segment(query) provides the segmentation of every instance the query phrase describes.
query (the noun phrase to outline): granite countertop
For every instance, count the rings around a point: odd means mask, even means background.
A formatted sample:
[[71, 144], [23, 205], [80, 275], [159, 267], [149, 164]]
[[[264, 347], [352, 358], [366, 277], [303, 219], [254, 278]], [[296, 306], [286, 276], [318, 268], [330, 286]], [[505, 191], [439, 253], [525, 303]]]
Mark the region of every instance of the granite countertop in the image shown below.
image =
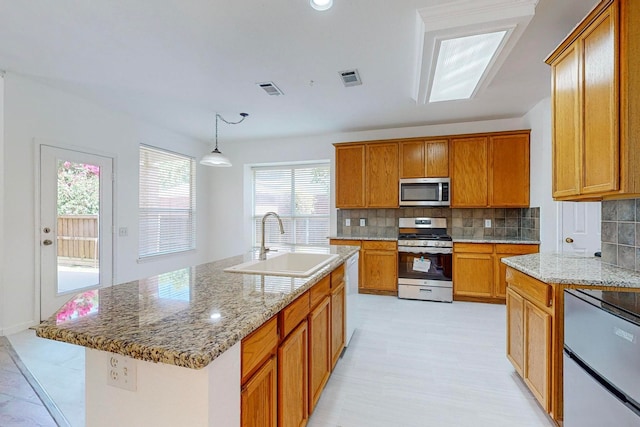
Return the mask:
[[519, 238], [492, 237], [481, 237], [477, 238], [471, 237], [452, 237], [454, 243], [480, 243], [503, 244], [538, 244], [542, 243], [538, 240], [534, 240]]
[[358, 246], [337, 246], [294, 248], [292, 251], [339, 254], [336, 259], [309, 277], [299, 278], [223, 272], [225, 268], [258, 258], [256, 250], [246, 254], [158, 275], [145, 279], [85, 292], [77, 295], [50, 318], [35, 328], [37, 336], [119, 354], [146, 361], [157, 362], [195, 369], [202, 369], [224, 352], [261, 325], [358, 251]]
[[564, 255], [560, 253], [537, 253], [533, 254], [503, 258], [502, 262], [508, 266], [546, 283], [570, 285], [600, 286], [634, 288], [640, 288], [640, 272], [625, 269], [601, 262], [601, 258], [591, 257], [581, 257], [573, 255]]
[[368, 240], [389, 241], [397, 241], [398, 239], [397, 235], [395, 236], [346, 236], [340, 235], [342, 236], [330, 236], [329, 239], [340, 240]]

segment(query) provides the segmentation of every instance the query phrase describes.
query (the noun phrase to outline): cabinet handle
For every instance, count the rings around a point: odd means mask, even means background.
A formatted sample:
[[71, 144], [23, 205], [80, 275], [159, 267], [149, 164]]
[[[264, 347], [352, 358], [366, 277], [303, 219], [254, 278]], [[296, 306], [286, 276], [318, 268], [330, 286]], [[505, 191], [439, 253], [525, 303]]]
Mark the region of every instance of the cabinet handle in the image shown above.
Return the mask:
[[43, 245], [48, 246], [53, 244], [52, 240], [47, 239], [43, 241]]
[[566, 243], [570, 243], [569, 244], [574, 242], [574, 241], [571, 237], [567, 237], [565, 240]]

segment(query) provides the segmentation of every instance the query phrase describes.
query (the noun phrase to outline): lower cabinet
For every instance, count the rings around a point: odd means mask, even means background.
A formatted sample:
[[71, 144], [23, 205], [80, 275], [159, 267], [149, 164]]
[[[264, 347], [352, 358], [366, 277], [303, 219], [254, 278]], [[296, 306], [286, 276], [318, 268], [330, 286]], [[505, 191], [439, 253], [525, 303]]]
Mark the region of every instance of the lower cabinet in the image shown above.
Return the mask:
[[241, 426], [246, 427], [300, 427], [305, 425], [317, 402], [344, 347], [345, 329], [345, 272], [343, 264], [288, 305], [275, 316], [242, 340], [241, 355], [242, 388], [241, 393]]
[[278, 349], [278, 395], [277, 399], [278, 415], [278, 427], [300, 427], [306, 425], [309, 416], [308, 405], [308, 334], [307, 323], [305, 319], [282, 343]]
[[360, 282], [359, 292], [386, 295], [397, 295], [397, 287], [398, 283], [397, 270], [398, 268], [397, 241], [372, 241], [364, 240], [362, 244], [361, 254], [362, 258], [362, 278]]
[[558, 383], [554, 384], [554, 380], [561, 382], [561, 367], [556, 363], [557, 353], [562, 354], [562, 348], [553, 340], [561, 334], [557, 313], [560, 303], [556, 294], [556, 287], [539, 281], [507, 267], [507, 277], [508, 287], [506, 292], [507, 310], [507, 356], [543, 409], [556, 420], [561, 414], [561, 394]]
[[506, 296], [506, 266], [500, 261], [505, 257], [535, 253], [540, 249], [538, 244], [502, 244], [480, 243], [454, 243], [453, 268], [454, 300], [504, 303]]

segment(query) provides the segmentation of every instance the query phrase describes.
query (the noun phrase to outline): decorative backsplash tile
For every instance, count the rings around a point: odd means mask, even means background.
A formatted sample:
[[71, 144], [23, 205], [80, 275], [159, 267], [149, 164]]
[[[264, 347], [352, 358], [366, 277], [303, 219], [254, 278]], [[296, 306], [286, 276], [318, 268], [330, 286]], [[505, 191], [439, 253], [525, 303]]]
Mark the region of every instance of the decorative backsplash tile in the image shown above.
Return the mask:
[[[540, 240], [540, 207], [533, 208], [522, 208], [502, 209], [498, 208], [470, 209], [430, 208], [369, 209], [355, 209], [349, 210], [339, 209], [337, 215], [337, 233], [342, 236], [361, 237], [397, 237], [398, 231], [398, 218], [405, 217], [447, 217], [448, 233], [455, 237], [461, 237], [480, 238], [485, 237], [508, 238], [522, 238], [534, 240]], [[491, 227], [484, 227], [486, 219], [491, 220]], [[365, 220], [365, 226], [360, 226], [360, 218]], [[350, 226], [345, 225], [346, 218], [350, 220]]]
[[606, 263], [633, 270], [640, 271], [640, 199], [626, 199], [622, 200], [602, 201], [602, 208], [601, 233], [602, 247], [602, 261]]

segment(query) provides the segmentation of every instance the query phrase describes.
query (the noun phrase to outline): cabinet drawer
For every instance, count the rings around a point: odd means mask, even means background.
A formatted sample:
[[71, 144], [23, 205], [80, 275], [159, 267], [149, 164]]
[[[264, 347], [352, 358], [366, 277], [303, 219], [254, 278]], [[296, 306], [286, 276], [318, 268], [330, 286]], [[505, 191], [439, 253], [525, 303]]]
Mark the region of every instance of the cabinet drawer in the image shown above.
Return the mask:
[[331, 288], [333, 289], [337, 287], [344, 281], [344, 278], [345, 268], [343, 263], [342, 265], [335, 269], [331, 274]]
[[381, 250], [388, 250], [395, 251], [397, 248], [397, 241], [362, 241], [362, 248], [366, 250], [376, 249]]
[[529, 300], [532, 302], [537, 303], [543, 307], [550, 307], [553, 305], [552, 298], [552, 286], [537, 280], [511, 268], [507, 267], [506, 274], [506, 280], [509, 286], [510, 287], [515, 289]]
[[331, 239], [330, 242], [331, 245], [335, 245], [356, 246], [360, 246], [362, 245], [362, 241], [358, 240], [353, 240], [335, 239]]
[[330, 275], [327, 275], [312, 287], [310, 291], [310, 303], [309, 307], [312, 309], [326, 296], [330, 293], [330, 286], [331, 280]]
[[517, 254], [515, 255], [524, 254], [537, 253], [539, 249], [537, 244], [496, 244], [496, 253], [501, 254]]
[[470, 243], [454, 243], [454, 252], [480, 253], [493, 253], [494, 245], [492, 244]]
[[259, 328], [243, 339], [241, 345], [241, 354], [242, 382], [243, 384], [258, 367], [272, 354], [274, 354], [278, 343], [277, 322], [277, 316], [274, 316]]
[[310, 310], [310, 294], [308, 291], [280, 311], [281, 338], [285, 338], [302, 320], [306, 318]]

